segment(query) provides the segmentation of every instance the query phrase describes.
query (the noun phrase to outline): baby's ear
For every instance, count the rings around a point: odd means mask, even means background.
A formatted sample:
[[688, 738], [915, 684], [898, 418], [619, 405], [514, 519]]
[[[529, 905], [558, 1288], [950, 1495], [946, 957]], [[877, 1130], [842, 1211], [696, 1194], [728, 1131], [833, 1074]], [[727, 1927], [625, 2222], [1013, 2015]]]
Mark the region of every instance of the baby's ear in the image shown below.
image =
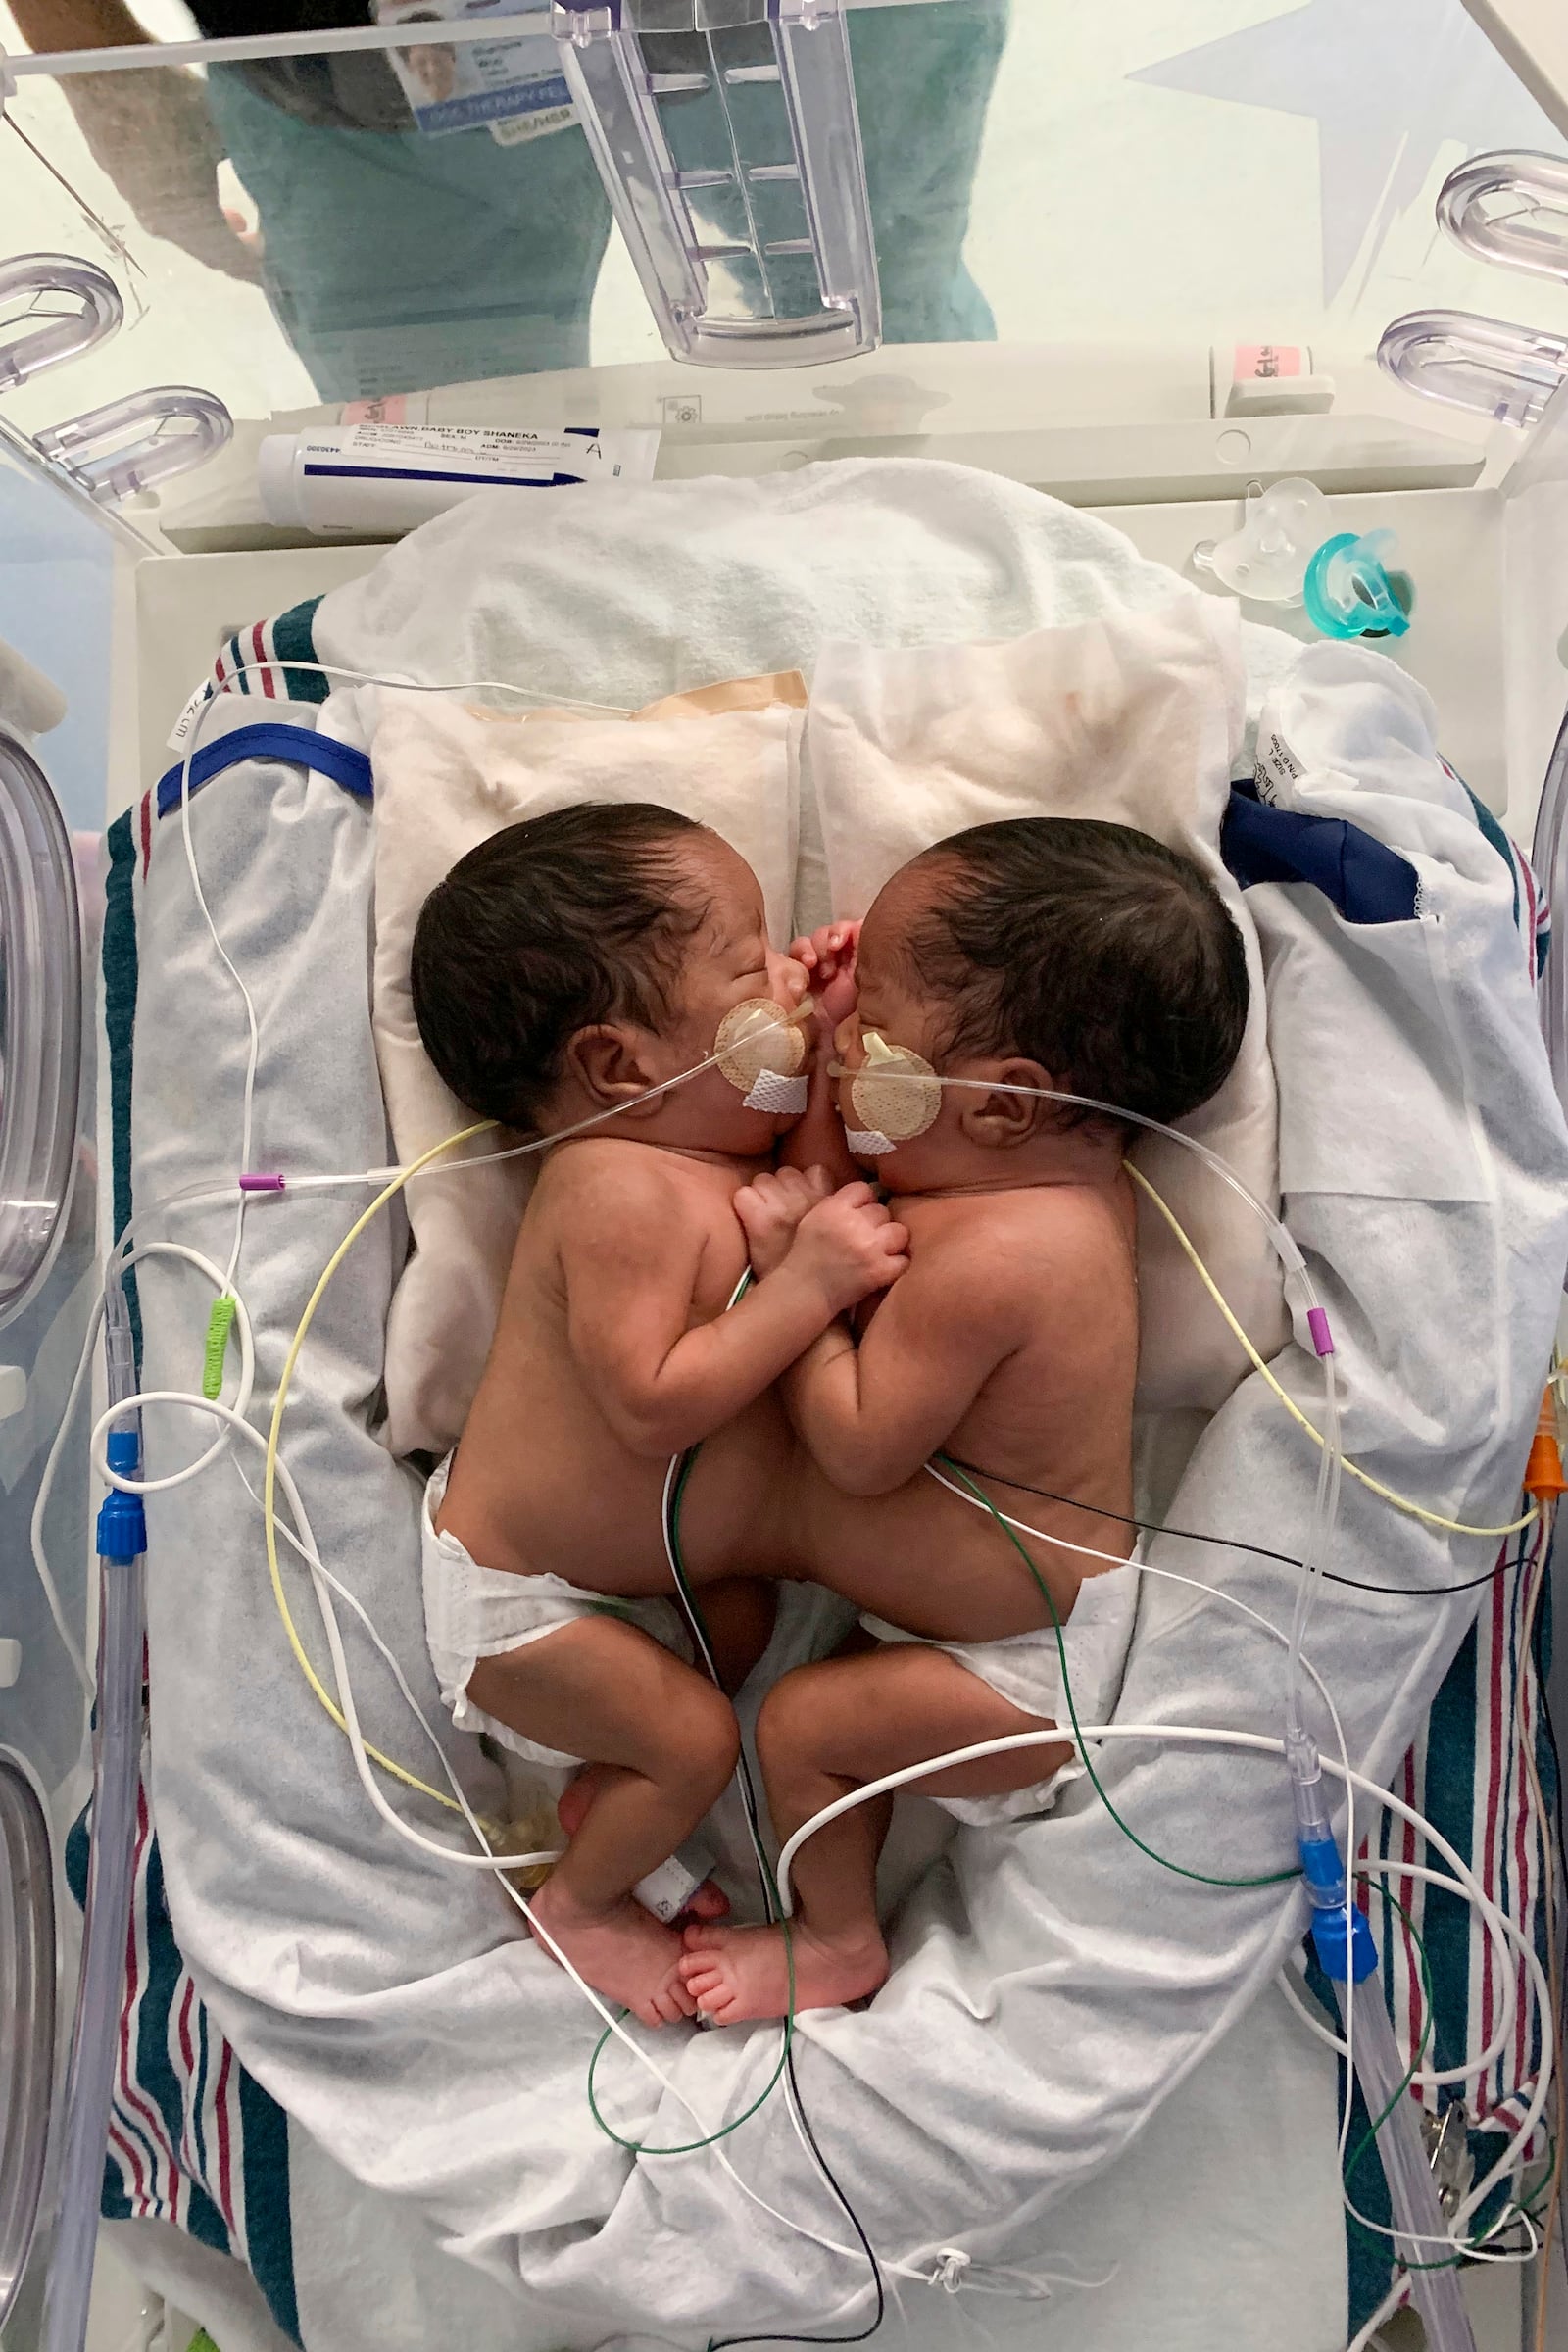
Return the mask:
[[993, 1083], [994, 1091], [984, 1092], [965, 1087], [968, 1099], [959, 1115], [962, 1132], [975, 1144], [988, 1149], [1011, 1149], [1029, 1140], [1050, 1122], [1054, 1106], [1048, 1098], [1054, 1081], [1041, 1065], [1023, 1058], [1011, 1058], [975, 1071]]
[[597, 1102], [626, 1102], [647, 1091], [657, 1080], [644, 1059], [642, 1034], [630, 1025], [608, 1023], [579, 1029], [569, 1040], [564, 1056], [564, 1070]]

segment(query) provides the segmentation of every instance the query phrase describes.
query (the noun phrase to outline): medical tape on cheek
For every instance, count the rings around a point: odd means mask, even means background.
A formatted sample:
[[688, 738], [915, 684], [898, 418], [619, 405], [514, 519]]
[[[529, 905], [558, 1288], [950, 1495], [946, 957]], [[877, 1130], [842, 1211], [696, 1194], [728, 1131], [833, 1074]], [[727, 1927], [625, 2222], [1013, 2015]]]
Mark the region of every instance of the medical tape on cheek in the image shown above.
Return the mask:
[[848, 1150], [854, 1157], [879, 1157], [893, 1152], [897, 1147], [887, 1136], [876, 1130], [865, 1131], [846, 1128], [845, 1139]]
[[808, 1080], [804, 1076], [786, 1076], [770, 1070], [762, 1070], [743, 1100], [743, 1107], [778, 1115], [798, 1115], [806, 1112], [808, 1097]]

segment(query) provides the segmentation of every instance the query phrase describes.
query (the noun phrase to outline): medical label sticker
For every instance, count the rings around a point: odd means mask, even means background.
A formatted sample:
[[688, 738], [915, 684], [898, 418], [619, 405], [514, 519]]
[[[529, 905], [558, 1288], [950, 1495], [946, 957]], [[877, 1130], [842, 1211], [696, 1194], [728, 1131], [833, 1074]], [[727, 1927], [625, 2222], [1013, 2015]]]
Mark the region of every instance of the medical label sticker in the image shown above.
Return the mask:
[[[484, 126], [499, 144], [516, 144], [562, 128], [574, 120], [567, 84], [561, 73], [554, 39], [547, 34], [514, 36], [458, 43], [428, 41], [390, 52], [390, 60], [419, 131], [436, 135]], [[496, 0], [376, 0], [376, 22], [389, 25], [496, 19], [500, 25], [514, 12]]]
[[167, 740], [167, 748], [174, 753], [184, 751], [195, 727], [198, 713], [216, 691], [211, 679], [204, 679], [189, 697]]
[[304, 432], [297, 438], [301, 479], [329, 478], [371, 481], [400, 478], [438, 485], [555, 487], [594, 480], [651, 480], [661, 436], [654, 428], [566, 427], [558, 431], [497, 426], [427, 425], [416, 427], [361, 422], [348, 427]]
[[1275, 728], [1259, 733], [1256, 753], [1254, 780], [1260, 800], [1273, 806], [1282, 794], [1289, 795], [1305, 770], [1303, 765]]

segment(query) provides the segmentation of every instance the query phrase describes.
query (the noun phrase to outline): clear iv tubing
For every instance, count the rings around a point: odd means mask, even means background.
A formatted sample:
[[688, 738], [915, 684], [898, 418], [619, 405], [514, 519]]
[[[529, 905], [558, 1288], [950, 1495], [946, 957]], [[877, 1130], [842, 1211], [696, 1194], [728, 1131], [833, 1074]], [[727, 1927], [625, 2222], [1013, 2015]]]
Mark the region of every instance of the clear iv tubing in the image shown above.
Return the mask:
[[[1316, 1754], [1301, 1723], [1300, 1692], [1301, 1652], [1312, 1600], [1332, 1536], [1338, 1504], [1340, 1452], [1338, 1399], [1327, 1322], [1299, 1250], [1283, 1225], [1249, 1190], [1221, 1158], [1196, 1140], [1158, 1122], [1095, 1099], [1068, 1094], [1062, 1090], [1012, 1088], [1002, 1090], [1053, 1100], [1101, 1112], [1152, 1132], [1166, 1134], [1179, 1146], [1202, 1159], [1264, 1224], [1284, 1268], [1287, 1297], [1304, 1308], [1314, 1344], [1325, 1366], [1326, 1403], [1323, 1454], [1319, 1470], [1310, 1540], [1305, 1548], [1293, 1624], [1287, 1701], [1288, 1738], [1284, 1749], [1294, 1782], [1299, 1783], [1298, 1765], [1307, 1757], [1316, 1766]], [[181, 814], [188, 858], [191, 851], [188, 826], [191, 758], [209, 709], [202, 710], [186, 754], [182, 778]], [[292, 666], [325, 675], [351, 677], [364, 682], [404, 686], [414, 691], [442, 692], [452, 689], [420, 685], [413, 681], [375, 681], [359, 672], [334, 669], [322, 664], [299, 662]], [[247, 1111], [255, 1072], [257, 1043], [253, 1016], [247, 1074]], [[466, 1164], [483, 1164], [540, 1148], [536, 1143]], [[208, 925], [221, 957], [243, 991], [208, 914]], [[316, 1184], [364, 1182], [365, 1178], [357, 1174], [345, 1178], [314, 1180]], [[368, 1758], [355, 1754], [363, 1778], [368, 1782]], [[949, 1079], [946, 1084], [984, 1086], [985, 1082]], [[471, 691], [478, 681], [462, 681], [463, 690]], [[1348, 2039], [1353, 2040], [1353, 2024], [1347, 2018]], [[121, 1267], [117, 1262], [113, 1278], [118, 1290]], [[503, 690], [525, 695], [525, 691], [506, 684]], [[186, 1188], [186, 1199], [204, 1188]], [[221, 1432], [212, 1451], [224, 1444]], [[263, 666], [286, 667], [291, 665], [274, 663]], [[190, 1475], [198, 1465], [192, 1465], [184, 1475]], [[351, 1733], [351, 1744], [358, 1745]]]
[[[141, 1739], [145, 1559], [139, 1543], [132, 1558], [108, 1556], [100, 1518], [100, 1609], [93, 1790], [81, 1961], [66, 2088], [63, 2151], [55, 2241], [46, 2283], [42, 2323], [42, 2352], [80, 2352], [85, 2338], [112, 2096], [121, 1992], [132, 1895]], [[133, 1397], [137, 1387], [128, 1313], [118, 1275], [105, 1293], [106, 1367], [111, 1412]], [[139, 1463], [138, 1414], [131, 1408], [117, 1433], [127, 1460]], [[140, 1519], [140, 1501], [131, 1501], [120, 1524], [134, 1526]]]

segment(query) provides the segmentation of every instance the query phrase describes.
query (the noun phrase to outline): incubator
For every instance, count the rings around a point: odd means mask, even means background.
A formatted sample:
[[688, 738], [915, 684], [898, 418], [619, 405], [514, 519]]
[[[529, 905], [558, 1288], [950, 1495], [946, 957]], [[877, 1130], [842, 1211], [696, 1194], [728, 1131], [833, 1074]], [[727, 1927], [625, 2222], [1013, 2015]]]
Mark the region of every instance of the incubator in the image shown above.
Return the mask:
[[[1568, 894], [1568, 79], [1523, 1], [1399, 0], [1092, 12], [1041, 0], [572, 0], [551, 7], [297, 7], [238, 34], [177, 0], [15, 0], [0, 12], [0, 2341], [9, 2352], [279, 2350], [859, 2340], [1008, 2346], [1394, 2345], [1408, 2300], [1443, 2352], [1549, 2344], [1561, 1953], [1547, 1653], [1555, 1422], [1543, 1406], [1568, 1106], [1568, 958], [1543, 966], [1547, 1080], [1516, 970]], [[1209, 1150], [1220, 1188], [1268, 1125], [1286, 1282], [1261, 1319], [1168, 1182], [1189, 1144], [1135, 1163], [1186, 1317], [1235, 1307], [1226, 1380], [1152, 1419], [1139, 1503], [1173, 1681], [1146, 1643], [1034, 1878], [994, 1831], [907, 1858], [908, 1937], [887, 1997], [737, 2054], [659, 2049], [656, 2090], [621, 2035], [586, 2076], [565, 1983], [502, 2098], [475, 2089], [529, 2009], [479, 1847], [448, 1871], [437, 1850], [506, 1820], [479, 1763], [408, 1726], [415, 1620], [357, 1562], [411, 1525], [408, 1479], [369, 1432], [382, 1410], [429, 1457], [441, 1411], [392, 1365], [416, 1312], [482, 1313], [483, 1255], [521, 1204], [520, 1167], [426, 1175], [448, 1131], [409, 1086], [375, 966], [426, 760], [493, 810], [541, 763], [636, 712], [655, 773], [662, 698], [723, 678], [756, 690], [733, 736], [763, 881], [798, 906], [866, 842], [848, 748], [889, 758], [916, 686], [829, 653], [849, 641], [938, 660], [1080, 625], [1134, 677], [1115, 611], [1156, 612], [1159, 567], [1204, 617], [1180, 659], [1235, 687], [1193, 805], [1258, 921], [1281, 1094]], [[884, 1154], [939, 1115], [940, 1073], [873, 1032], [851, 1083], [857, 1150]], [[444, 507], [475, 439], [634, 450], [622, 482], [510, 465], [504, 528]], [[762, 1108], [799, 1107], [804, 1033], [752, 1000], [715, 1042], [717, 1067]], [[1322, 1934], [1309, 1981], [1267, 1871], [1299, 1834]], [[1118, 1861], [1157, 1772], [1179, 1825], [1122, 1906]], [[1206, 1634], [1209, 1580], [1252, 1545], [1260, 1583]], [[268, 1891], [286, 1863], [304, 1889], [286, 1934]], [[415, 509], [388, 442], [419, 430]], [[420, 2051], [401, 2102], [376, 2050]], [[352, 2040], [380, 2105], [332, 2073]], [[1232, 1943], [1211, 1937], [1202, 1901], [1236, 1900]], [[525, 1880], [548, 1836], [495, 1848]], [[927, 774], [982, 758], [926, 738]], [[534, 2141], [498, 2116], [540, 2094]], [[821, 821], [798, 803], [802, 730]], [[337, 1917], [336, 1866], [368, 1924]]]

